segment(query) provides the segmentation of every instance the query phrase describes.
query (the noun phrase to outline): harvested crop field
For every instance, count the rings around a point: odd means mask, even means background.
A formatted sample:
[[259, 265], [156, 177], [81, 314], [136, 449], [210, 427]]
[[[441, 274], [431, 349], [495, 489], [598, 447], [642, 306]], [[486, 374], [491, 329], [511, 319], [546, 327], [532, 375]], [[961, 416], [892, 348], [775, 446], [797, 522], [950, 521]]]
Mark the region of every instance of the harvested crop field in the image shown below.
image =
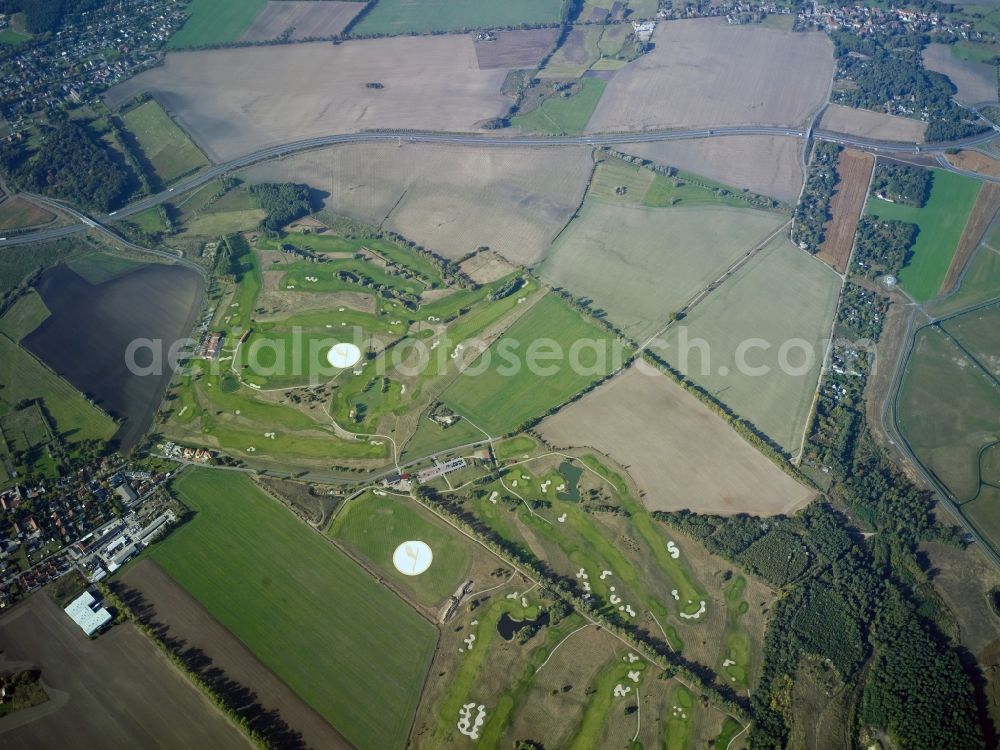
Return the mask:
[[[210, 158], [219, 162], [271, 145], [304, 137], [382, 127], [469, 131], [505, 110], [510, 101], [499, 93], [506, 73], [503, 69], [479, 71], [472, 39], [468, 34], [347, 41], [338, 45], [323, 42], [211, 50], [167, 55], [163, 63], [107, 91], [105, 101], [114, 109], [145, 91], [151, 92]], [[368, 82], [382, 83], [382, 89], [366, 88]], [[318, 71], [337, 71], [319, 76]]]
[[939, 292], [944, 294], [950, 291], [961, 276], [963, 271], [1000, 208], [1000, 183], [984, 182], [967, 221], [957, 248], [942, 282]]
[[747, 136], [739, 135], [672, 142], [668, 141], [625, 145], [620, 147], [625, 152], [643, 157], [657, 164], [691, 171], [717, 181], [790, 203], [797, 201], [803, 180], [800, 154], [802, 147], [802, 139], [776, 136]]
[[690, 127], [737, 124], [800, 125], [822, 105], [834, 70], [832, 45], [824, 33], [790, 33], [757, 27], [724, 25], [718, 18], [673, 21], [657, 27], [654, 49], [614, 74], [587, 128], [594, 132], [686, 126]]
[[960, 169], [994, 177], [1000, 177], [1000, 161], [978, 151], [970, 150], [962, 150], [955, 154], [944, 154], [947, 161], [954, 166]]
[[253, 167], [242, 173], [249, 182], [286, 181], [303, 182], [330, 195], [325, 201], [330, 210], [357, 220], [382, 226], [450, 258], [460, 257], [484, 245], [513, 263], [528, 264], [538, 260], [581, 203], [593, 162], [588, 148], [486, 148], [408, 144], [401, 147], [388, 144], [354, 144], [305, 154]]
[[895, 116], [860, 108], [856, 108], [831, 103], [827, 106], [820, 123], [820, 129], [856, 136], [891, 141], [899, 141], [920, 143], [924, 142], [924, 134], [926, 123], [913, 119]]
[[957, 88], [957, 92], [954, 98], [960, 103], [968, 105], [998, 101], [998, 90], [997, 66], [985, 63], [957, 59], [952, 56], [953, 45], [934, 43], [925, 47], [922, 53], [924, 66], [928, 69], [946, 75]]
[[666, 344], [652, 349], [734, 411], [791, 453], [798, 450], [812, 402], [842, 281], [835, 272], [820, 261], [796, 248], [783, 235], [755, 255], [747, 264], [712, 293], [664, 337]]
[[240, 37], [240, 41], [267, 41], [276, 39], [291, 28], [290, 40], [301, 40], [309, 38], [325, 38], [338, 36], [364, 6], [364, 2], [341, 2], [337, 0], [269, 0], [256, 16], [250, 26]]
[[277, 711], [281, 719], [294, 731], [301, 732], [303, 740], [309, 747], [350, 748], [346, 740], [300, 698], [201, 605], [148, 557], [130, 568], [121, 580], [127, 588], [139, 592], [144, 604], [151, 608], [143, 611], [143, 618], [166, 629], [165, 637], [182, 641], [185, 648], [197, 649], [230, 679], [255, 693], [258, 704], [266, 711]]
[[4, 613], [0, 621], [0, 643], [4, 644], [0, 668], [7, 663], [29, 664], [41, 670], [41, 679], [51, 698], [48, 702], [5, 718], [0, 724], [0, 742], [6, 750], [66, 747], [202, 747], [244, 749], [254, 747], [159, 651], [156, 646], [130, 623], [121, 623], [91, 642], [43, 591], [38, 593]]
[[644, 363], [635, 365], [559, 413], [545, 420], [537, 429], [547, 441], [560, 448], [589, 447], [602, 452], [624, 466], [645, 493], [642, 501], [650, 511], [689, 509], [699, 513], [770, 515], [791, 512], [807, 503], [813, 493], [787, 475], [744, 440], [724, 420], [666, 376]]
[[574, 296], [592, 298], [594, 307], [605, 310], [610, 321], [635, 340], [644, 340], [666, 324], [669, 314], [681, 309], [698, 292], [724, 272], [735, 261], [784, 222], [783, 214], [725, 207], [661, 208], [610, 205], [602, 201], [589, 199], [577, 218], [573, 220], [550, 250], [540, 268], [541, 275], [553, 285], [568, 289]]
[[4, 230], [31, 227], [49, 223], [57, 219], [54, 214], [18, 196], [14, 196], [3, 201], [0, 205], [0, 230]]
[[824, 227], [824, 239], [817, 253], [817, 257], [841, 273], [846, 271], [854, 239], [855, 231], [864, 206], [875, 161], [871, 155], [854, 149], [844, 149], [839, 156], [837, 166], [838, 181], [830, 203], [831, 218]]
[[535, 68], [554, 45], [559, 33], [558, 28], [545, 28], [496, 32], [496, 40], [491, 42], [478, 42], [474, 44], [479, 68], [483, 70], [499, 68], [509, 69], [514, 68]]

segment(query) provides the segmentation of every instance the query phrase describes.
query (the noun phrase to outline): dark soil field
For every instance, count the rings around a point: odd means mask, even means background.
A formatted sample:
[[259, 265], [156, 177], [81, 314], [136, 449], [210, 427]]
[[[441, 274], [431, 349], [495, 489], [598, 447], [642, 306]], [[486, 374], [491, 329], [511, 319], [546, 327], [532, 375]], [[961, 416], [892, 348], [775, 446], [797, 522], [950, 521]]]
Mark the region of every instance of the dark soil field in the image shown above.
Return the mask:
[[139, 591], [144, 602], [152, 608], [142, 614], [143, 618], [165, 627], [167, 639], [179, 639], [185, 643], [184, 648], [199, 649], [211, 662], [211, 666], [224, 672], [227, 678], [255, 692], [258, 704], [266, 711], [277, 711], [281, 718], [291, 729], [301, 733], [304, 744], [316, 748], [349, 748], [350, 744], [269, 669], [262, 664], [245, 646], [178, 585], [152, 560], [144, 559], [129, 570], [122, 580], [127, 588]]
[[475, 48], [479, 69], [508, 68], [535, 68], [553, 45], [558, 34], [558, 28], [545, 28], [525, 30], [498, 32], [496, 42], [476, 42]]
[[91, 642], [45, 593], [37, 593], [0, 617], [0, 642], [3, 652], [0, 668], [37, 668], [51, 700], [41, 705], [0, 719], [0, 744], [5, 750], [71, 747], [106, 748], [228, 748], [244, 750], [253, 746], [157, 649], [151, 641], [129, 624], [120, 624]]
[[832, 218], [824, 227], [825, 238], [817, 254], [818, 257], [841, 273], [846, 271], [854, 239], [855, 230], [863, 208], [874, 163], [874, 159], [869, 154], [852, 149], [846, 149], [840, 154], [837, 165], [838, 183], [831, 200], [830, 207]]
[[240, 41], [269, 41], [277, 38], [291, 28], [290, 40], [301, 40], [311, 38], [327, 38], [338, 36], [364, 6], [362, 2], [341, 2], [333, 0], [325, 0], [321, 2], [314, 0], [283, 0], [279, 2], [271, 0], [261, 10], [254, 19], [252, 25], [240, 36]]

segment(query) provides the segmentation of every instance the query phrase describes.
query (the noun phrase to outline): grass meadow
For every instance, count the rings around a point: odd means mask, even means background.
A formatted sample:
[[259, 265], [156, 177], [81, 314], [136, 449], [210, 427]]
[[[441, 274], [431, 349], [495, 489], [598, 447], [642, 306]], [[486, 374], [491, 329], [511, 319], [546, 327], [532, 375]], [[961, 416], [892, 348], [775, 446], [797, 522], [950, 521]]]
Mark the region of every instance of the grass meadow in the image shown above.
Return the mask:
[[15, 343], [19, 341], [38, 327], [51, 314], [41, 297], [32, 289], [26, 294], [19, 298], [15, 303], [0, 319], [0, 333], [6, 336]]
[[[787, 239], [779, 236], [711, 294], [664, 337], [666, 342], [653, 350], [735, 412], [746, 419], [791, 453], [798, 449], [814, 395], [840, 288], [840, 277], [826, 265], [790, 244]], [[792, 340], [802, 340], [811, 350], [811, 358], [806, 353]], [[781, 368], [780, 353], [784, 345], [788, 367]]]
[[564, 4], [562, 0], [506, 0], [500, 3], [493, 0], [378, 0], [351, 30], [351, 34], [357, 36], [373, 35], [422, 34], [434, 32], [540, 24], [554, 24], [562, 18]]
[[403, 748], [436, 643], [435, 628], [326, 540], [309, 529], [241, 474], [197, 469], [179, 477], [173, 487], [196, 515], [151, 549], [150, 554], [165, 571], [199, 601], [277, 675], [359, 749]]
[[[523, 316], [442, 394], [442, 401], [455, 411], [469, 418], [476, 425], [493, 435], [501, 435], [513, 431], [519, 426], [546, 413], [550, 409], [564, 402], [599, 378], [611, 371], [615, 340], [603, 330], [583, 319], [579, 313], [553, 293], [544, 297]], [[542, 339], [552, 340], [562, 347], [564, 357], [557, 362], [539, 360], [546, 368], [555, 367], [558, 371], [548, 377], [532, 373], [525, 364], [535, 342]], [[583, 340], [595, 340], [604, 360], [590, 347], [580, 349], [578, 361], [583, 370], [592, 374], [577, 374], [570, 366], [568, 356], [574, 343]], [[509, 374], [504, 362], [510, 354], [522, 360], [516, 374]], [[486, 370], [471, 375], [487, 365]]]
[[1000, 295], [1000, 240], [1000, 225], [991, 235], [987, 236], [968, 265], [957, 290], [951, 296], [931, 303], [928, 307], [930, 313], [938, 317], [959, 311], [969, 306], [995, 299]]
[[250, 25], [258, 13], [266, 5], [266, 0], [191, 0], [187, 7], [190, 16], [183, 25], [170, 39], [167, 45], [168, 49], [196, 48], [235, 42]]
[[920, 460], [951, 492], [960, 503], [976, 498], [980, 485], [979, 457], [982, 449], [1000, 439], [1000, 387], [954, 341], [937, 329], [928, 326], [917, 333], [896, 401], [896, 416], [898, 427]]
[[606, 86], [606, 81], [598, 78], [585, 78], [580, 81], [580, 90], [568, 97], [556, 96], [547, 99], [535, 110], [512, 118], [511, 124], [528, 131], [556, 135], [577, 135], [583, 132], [589, 119], [597, 105]]
[[107, 414], [92, 404], [71, 385], [48, 368], [8, 336], [24, 337], [47, 317], [48, 311], [34, 302], [22, 300], [0, 320], [0, 412], [6, 413], [23, 400], [41, 399], [55, 424], [55, 429], [70, 442], [85, 440], [108, 440], [117, 431], [117, 425]]
[[[468, 541], [410, 498], [379, 496], [369, 492], [349, 502], [339, 514], [327, 534], [364, 559], [397, 587], [409, 593], [422, 604], [428, 606], [440, 606], [457, 588], [468, 572], [472, 559]], [[393, 553], [399, 544], [410, 540], [418, 540], [427, 543], [432, 550], [433, 560], [429, 570], [418, 576], [408, 576], [397, 571], [392, 562]]]
[[734, 262], [783, 223], [784, 217], [777, 213], [719, 206], [697, 206], [690, 208], [654, 209], [596, 199], [590, 200], [552, 246], [538, 271], [550, 283], [593, 300], [593, 307], [605, 311], [609, 320], [634, 340], [643, 340], [664, 326], [672, 312], [678, 311], [696, 294], [725, 271]]
[[915, 299], [922, 302], [937, 296], [981, 186], [977, 180], [940, 169], [932, 169], [933, 180], [931, 192], [924, 206], [919, 208], [899, 203], [891, 203], [874, 198], [868, 201], [866, 212], [884, 219], [893, 219], [916, 224], [919, 228], [918, 237], [912, 249], [912, 256], [899, 273], [899, 280], [904, 289]]
[[135, 138], [146, 161], [155, 173], [153, 176], [162, 184], [167, 184], [210, 163], [203, 154], [155, 100], [150, 100], [131, 110], [122, 116], [125, 125]]

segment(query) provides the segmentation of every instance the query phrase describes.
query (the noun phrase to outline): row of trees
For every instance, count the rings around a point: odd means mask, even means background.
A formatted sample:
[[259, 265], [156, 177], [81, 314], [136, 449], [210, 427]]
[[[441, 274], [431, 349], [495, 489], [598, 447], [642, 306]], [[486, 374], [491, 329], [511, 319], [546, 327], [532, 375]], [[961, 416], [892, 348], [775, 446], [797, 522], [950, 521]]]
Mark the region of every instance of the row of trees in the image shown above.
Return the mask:
[[824, 239], [824, 226], [831, 217], [829, 204], [838, 179], [836, 168], [841, 146], [827, 142], [817, 142], [803, 192], [794, 214], [792, 240], [811, 253], [816, 253]]

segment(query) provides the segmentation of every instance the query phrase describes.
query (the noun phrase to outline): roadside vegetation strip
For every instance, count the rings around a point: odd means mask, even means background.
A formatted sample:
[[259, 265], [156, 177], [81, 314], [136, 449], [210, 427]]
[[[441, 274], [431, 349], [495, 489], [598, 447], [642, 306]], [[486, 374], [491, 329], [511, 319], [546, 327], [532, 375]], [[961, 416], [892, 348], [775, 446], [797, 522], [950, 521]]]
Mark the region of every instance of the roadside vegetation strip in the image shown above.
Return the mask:
[[187, 7], [189, 16], [182, 26], [170, 39], [167, 45], [168, 49], [180, 49], [216, 46], [229, 44], [237, 41], [245, 30], [249, 27], [258, 13], [266, 5], [266, 0], [192, 0]]
[[[479, 358], [472, 364], [473, 372], [486, 366], [485, 371], [478, 374], [462, 373], [442, 395], [441, 400], [456, 412], [463, 414], [492, 435], [503, 435], [555, 409], [614, 369], [614, 357], [616, 348], [624, 358], [631, 354], [625, 345], [616, 345], [615, 339], [582, 317], [579, 313], [556, 296], [548, 294], [537, 303]], [[555, 367], [556, 371], [546, 376], [533, 373], [527, 363], [530, 348], [543, 339], [560, 346], [563, 354], [558, 362], [545, 362], [545, 368]], [[519, 357], [521, 361], [516, 373], [500, 372], [504, 362], [500, 355], [500, 346]], [[580, 367], [571, 367], [570, 352], [581, 341], [596, 341], [596, 348], [582, 347], [576, 351]]]
[[401, 748], [404, 744], [436, 642], [435, 628], [336, 549], [272, 501], [242, 475], [198, 469], [181, 475], [173, 488], [196, 515], [151, 549], [152, 557], [269, 667], [358, 748]]
[[977, 180], [940, 169], [931, 169], [932, 185], [930, 195], [923, 207], [916, 207], [900, 203], [892, 203], [874, 198], [868, 201], [867, 213], [882, 219], [889, 219], [912, 223], [920, 228], [911, 256], [899, 273], [899, 280], [905, 291], [919, 302], [924, 302], [936, 296], [944, 280], [981, 187], [981, 183]]

